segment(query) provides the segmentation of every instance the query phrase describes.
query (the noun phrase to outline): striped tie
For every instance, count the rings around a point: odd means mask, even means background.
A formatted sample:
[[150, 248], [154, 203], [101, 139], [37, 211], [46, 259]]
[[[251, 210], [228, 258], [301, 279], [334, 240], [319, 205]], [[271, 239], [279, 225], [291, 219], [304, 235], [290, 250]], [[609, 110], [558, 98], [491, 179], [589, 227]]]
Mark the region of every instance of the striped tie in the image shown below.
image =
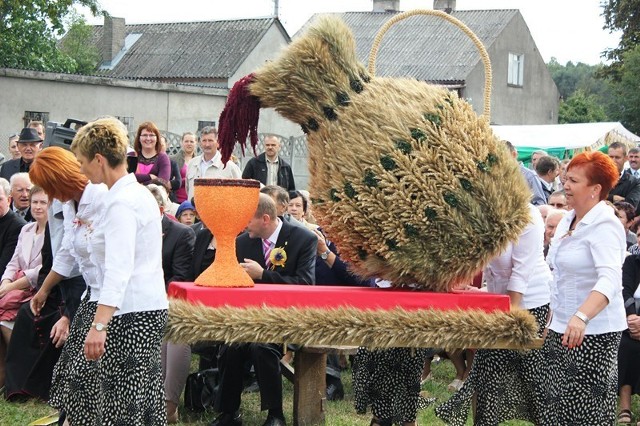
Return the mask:
[[263, 239], [264, 262], [267, 268], [271, 265], [270, 259], [269, 261], [270, 254], [272, 250], [272, 246], [271, 242], [267, 239]]

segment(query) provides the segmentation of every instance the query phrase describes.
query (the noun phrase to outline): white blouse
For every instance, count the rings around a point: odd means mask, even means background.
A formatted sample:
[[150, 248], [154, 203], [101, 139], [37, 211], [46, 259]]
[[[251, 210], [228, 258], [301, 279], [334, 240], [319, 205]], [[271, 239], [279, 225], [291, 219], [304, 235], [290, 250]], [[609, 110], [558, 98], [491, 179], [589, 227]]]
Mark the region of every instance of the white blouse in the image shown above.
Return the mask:
[[59, 250], [55, 254], [52, 269], [59, 274], [65, 277], [73, 276], [73, 269], [77, 264], [87, 286], [91, 291], [91, 302], [98, 299], [94, 296], [99, 292], [98, 267], [91, 261], [88, 247], [98, 220], [104, 208], [103, 200], [108, 191], [106, 185], [89, 183], [85, 188], [78, 204], [77, 211], [73, 200], [63, 203], [62, 208], [64, 220], [64, 231]]
[[491, 260], [484, 271], [484, 276], [487, 282], [487, 290], [492, 293], [506, 294], [508, 290], [523, 294], [520, 306], [525, 309], [530, 309], [546, 305], [550, 300], [550, 282], [552, 278], [551, 272], [544, 259], [544, 224], [540, 211], [530, 203], [529, 210], [532, 222], [524, 229], [516, 244], [510, 243], [503, 253]]
[[105, 197], [105, 206], [93, 233], [89, 248], [92, 262], [98, 266], [98, 280], [100, 287], [97, 296], [99, 304], [116, 307], [115, 316], [133, 312], [140, 312], [167, 309], [168, 305], [162, 266], [162, 230], [160, 209], [153, 195], [143, 186], [136, 181], [135, 175], [128, 174], [113, 185]]
[[584, 334], [591, 335], [625, 330], [627, 326], [622, 291], [622, 265], [625, 257], [626, 245], [625, 231], [613, 209], [602, 200], [586, 214], [571, 233], [568, 232], [576, 211], [569, 211], [559, 224], [549, 249], [547, 260], [553, 271], [551, 307], [553, 314], [550, 329], [558, 333], [564, 333], [570, 319], [587, 298], [591, 291], [596, 291], [607, 297], [609, 303], [601, 312], [591, 319]]

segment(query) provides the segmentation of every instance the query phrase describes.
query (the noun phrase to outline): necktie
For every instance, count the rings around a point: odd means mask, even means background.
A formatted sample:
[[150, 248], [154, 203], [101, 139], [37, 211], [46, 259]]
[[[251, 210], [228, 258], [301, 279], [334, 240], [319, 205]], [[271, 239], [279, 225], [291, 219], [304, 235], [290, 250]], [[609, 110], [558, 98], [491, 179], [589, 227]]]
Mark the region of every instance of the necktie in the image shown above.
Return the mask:
[[268, 268], [271, 264], [271, 263], [269, 259], [271, 251], [272, 251], [272, 246], [271, 242], [267, 239], [263, 239], [263, 243], [264, 261], [265, 264]]

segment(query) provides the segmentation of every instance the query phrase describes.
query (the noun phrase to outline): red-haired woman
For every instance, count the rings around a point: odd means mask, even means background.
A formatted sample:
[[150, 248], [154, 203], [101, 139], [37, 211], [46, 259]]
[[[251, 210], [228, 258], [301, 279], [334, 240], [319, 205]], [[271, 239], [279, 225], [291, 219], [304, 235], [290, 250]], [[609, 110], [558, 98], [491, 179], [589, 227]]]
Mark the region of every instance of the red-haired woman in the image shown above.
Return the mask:
[[144, 122], [138, 128], [134, 143], [134, 150], [138, 156], [138, 161], [135, 175], [138, 182], [144, 185], [151, 183], [159, 184], [166, 187], [171, 177], [171, 167], [170, 160], [167, 154], [162, 151], [161, 146], [161, 135], [156, 125], [152, 122]]
[[608, 156], [599, 152], [584, 152], [575, 157], [568, 165], [564, 187], [568, 204], [573, 208], [559, 224], [550, 246], [547, 260], [553, 271], [551, 307], [553, 315], [544, 348], [548, 359], [548, 368], [546, 372], [547, 409], [545, 424], [613, 425], [616, 421], [617, 367], [617, 354], [622, 332], [627, 326], [623, 300], [621, 267], [625, 257], [625, 232], [614, 210], [605, 200], [610, 190], [617, 182], [619, 175], [616, 165]]

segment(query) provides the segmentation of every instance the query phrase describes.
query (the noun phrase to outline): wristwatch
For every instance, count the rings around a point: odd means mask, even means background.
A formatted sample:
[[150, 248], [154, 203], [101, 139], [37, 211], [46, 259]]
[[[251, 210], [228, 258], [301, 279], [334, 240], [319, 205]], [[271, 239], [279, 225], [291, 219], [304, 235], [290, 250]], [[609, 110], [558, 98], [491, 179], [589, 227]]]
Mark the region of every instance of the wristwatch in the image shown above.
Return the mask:
[[588, 324], [590, 320], [589, 320], [588, 316], [580, 311], [577, 311], [573, 314], [581, 320], [587, 325]]
[[91, 327], [97, 329], [95, 330], [99, 332], [106, 331], [107, 329], [107, 325], [103, 324], [98, 322], [99, 323], [92, 322]]
[[321, 253], [320, 257], [321, 257], [322, 260], [327, 260], [328, 257], [331, 252], [331, 251], [327, 249], [325, 252]]

